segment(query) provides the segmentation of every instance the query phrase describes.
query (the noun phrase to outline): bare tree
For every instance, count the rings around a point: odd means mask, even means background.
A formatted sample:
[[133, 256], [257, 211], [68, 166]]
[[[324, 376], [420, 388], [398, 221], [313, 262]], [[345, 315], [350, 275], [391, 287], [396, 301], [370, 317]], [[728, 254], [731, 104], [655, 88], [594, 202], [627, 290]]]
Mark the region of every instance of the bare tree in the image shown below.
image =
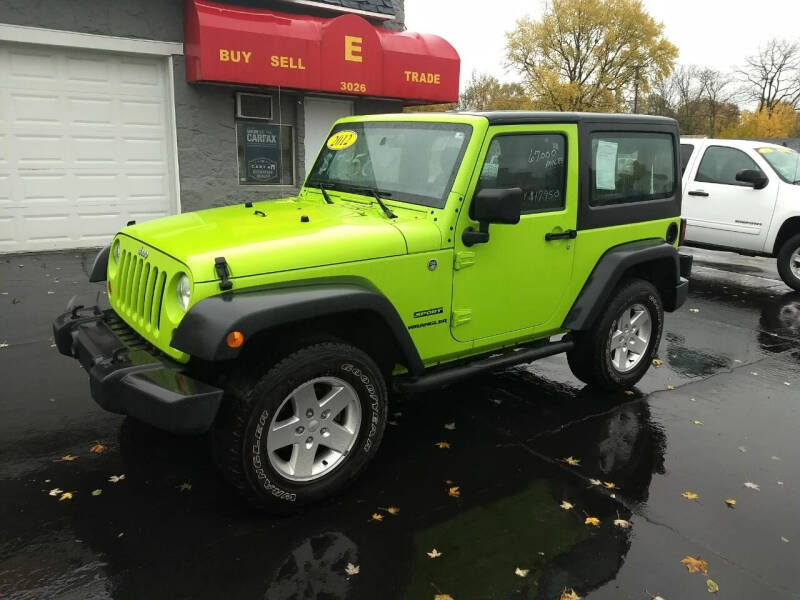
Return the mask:
[[758, 103], [758, 111], [766, 110], [768, 115], [771, 115], [776, 106], [783, 102], [800, 109], [800, 42], [772, 39], [754, 55], [747, 58], [744, 67], [737, 72], [745, 84], [749, 99]]
[[710, 68], [704, 68], [697, 75], [701, 92], [707, 106], [708, 135], [713, 136], [717, 135], [719, 111], [727, 104], [733, 103], [741, 92], [733, 87], [733, 78], [729, 75]]

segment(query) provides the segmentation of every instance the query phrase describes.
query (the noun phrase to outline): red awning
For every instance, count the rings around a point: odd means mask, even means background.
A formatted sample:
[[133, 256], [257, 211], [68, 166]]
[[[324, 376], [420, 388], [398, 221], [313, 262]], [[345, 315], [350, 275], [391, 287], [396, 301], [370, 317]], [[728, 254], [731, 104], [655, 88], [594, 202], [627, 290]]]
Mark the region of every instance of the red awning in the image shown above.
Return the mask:
[[185, 49], [188, 81], [251, 84], [356, 95], [402, 99], [408, 104], [454, 102], [458, 100], [460, 62], [458, 54], [450, 44], [438, 36], [385, 30], [372, 25], [359, 16], [350, 14], [331, 19], [230, 6], [202, 0], [186, 0], [185, 5]]

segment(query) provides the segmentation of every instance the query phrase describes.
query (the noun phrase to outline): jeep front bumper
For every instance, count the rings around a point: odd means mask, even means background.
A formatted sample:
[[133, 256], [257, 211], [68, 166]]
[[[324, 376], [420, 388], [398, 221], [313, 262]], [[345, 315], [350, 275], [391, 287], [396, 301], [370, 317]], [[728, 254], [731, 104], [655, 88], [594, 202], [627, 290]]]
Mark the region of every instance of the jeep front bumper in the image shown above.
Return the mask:
[[222, 399], [223, 391], [187, 375], [180, 364], [159, 355], [111, 310], [101, 311], [97, 307], [88, 309], [78, 308], [62, 314], [52, 324], [56, 346], [61, 353], [78, 359], [89, 375], [92, 396], [99, 405], [109, 411], [130, 416], [161, 429], [175, 433], [193, 434], [208, 431], [216, 416]]

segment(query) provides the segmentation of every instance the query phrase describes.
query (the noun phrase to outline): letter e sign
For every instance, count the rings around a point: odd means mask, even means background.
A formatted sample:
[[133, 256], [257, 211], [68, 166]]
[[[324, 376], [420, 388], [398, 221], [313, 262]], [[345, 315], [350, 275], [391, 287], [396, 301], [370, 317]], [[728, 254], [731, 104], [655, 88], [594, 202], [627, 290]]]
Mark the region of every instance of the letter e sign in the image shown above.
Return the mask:
[[363, 38], [354, 36], [345, 36], [345, 59], [346, 61], [362, 63], [363, 61], [362, 50]]

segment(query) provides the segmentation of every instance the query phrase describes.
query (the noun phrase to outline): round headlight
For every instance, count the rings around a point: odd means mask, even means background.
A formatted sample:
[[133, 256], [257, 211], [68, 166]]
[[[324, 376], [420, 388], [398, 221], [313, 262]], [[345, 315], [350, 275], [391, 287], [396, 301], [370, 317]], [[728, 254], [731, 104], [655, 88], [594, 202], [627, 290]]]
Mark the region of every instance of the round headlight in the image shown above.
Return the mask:
[[120, 244], [119, 240], [115, 240], [112, 247], [112, 255], [115, 263], [119, 262], [120, 254]]
[[191, 287], [189, 279], [186, 274], [181, 274], [177, 283], [177, 297], [180, 304], [185, 311], [187, 309], [189, 304], [191, 291]]

